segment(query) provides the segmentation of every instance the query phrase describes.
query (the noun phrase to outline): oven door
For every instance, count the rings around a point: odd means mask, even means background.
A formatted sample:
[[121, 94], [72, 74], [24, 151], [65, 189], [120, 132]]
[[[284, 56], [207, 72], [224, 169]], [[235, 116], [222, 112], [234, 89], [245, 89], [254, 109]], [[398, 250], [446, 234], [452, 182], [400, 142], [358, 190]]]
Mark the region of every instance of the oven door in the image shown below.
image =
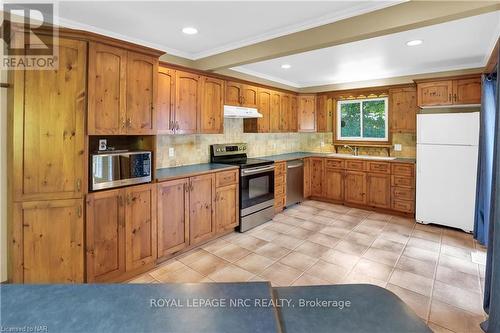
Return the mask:
[[242, 216], [274, 205], [274, 165], [266, 165], [266, 166], [244, 169], [241, 170], [240, 185], [240, 207]]

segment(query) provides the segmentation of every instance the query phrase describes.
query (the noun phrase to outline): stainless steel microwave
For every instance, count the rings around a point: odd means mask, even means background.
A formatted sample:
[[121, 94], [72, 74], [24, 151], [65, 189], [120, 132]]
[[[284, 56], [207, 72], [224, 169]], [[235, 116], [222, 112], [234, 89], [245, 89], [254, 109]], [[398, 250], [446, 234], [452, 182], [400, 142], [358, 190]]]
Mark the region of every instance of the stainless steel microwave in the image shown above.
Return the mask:
[[91, 157], [91, 190], [98, 190], [124, 186], [134, 184], [146, 183], [151, 181], [151, 159], [152, 153], [149, 151], [136, 151], [134, 152], [117, 152], [92, 154]]

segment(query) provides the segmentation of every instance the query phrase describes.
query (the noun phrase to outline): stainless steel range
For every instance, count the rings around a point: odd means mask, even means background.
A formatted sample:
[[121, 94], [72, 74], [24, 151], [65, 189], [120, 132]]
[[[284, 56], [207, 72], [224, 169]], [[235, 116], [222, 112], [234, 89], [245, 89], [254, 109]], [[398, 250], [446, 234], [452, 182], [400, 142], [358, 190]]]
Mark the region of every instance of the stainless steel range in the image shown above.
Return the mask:
[[260, 159], [247, 158], [247, 143], [237, 143], [235, 144], [220, 144], [212, 145], [210, 154], [212, 163], [218, 163], [236, 165], [240, 167], [239, 197], [240, 199], [240, 231], [244, 232], [248, 230], [272, 219], [274, 215], [274, 162]]

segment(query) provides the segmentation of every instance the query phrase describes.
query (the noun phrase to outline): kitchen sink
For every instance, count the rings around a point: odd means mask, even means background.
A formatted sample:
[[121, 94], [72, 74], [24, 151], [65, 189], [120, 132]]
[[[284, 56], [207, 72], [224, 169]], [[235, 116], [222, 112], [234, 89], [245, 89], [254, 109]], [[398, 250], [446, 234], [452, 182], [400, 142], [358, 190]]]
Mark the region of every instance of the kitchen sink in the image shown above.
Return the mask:
[[349, 154], [333, 153], [326, 156], [331, 157], [343, 158], [354, 159], [361, 159], [380, 160], [388, 160], [388, 161], [397, 159], [396, 158], [396, 157], [376, 156], [366, 155], [362, 155], [356, 156]]

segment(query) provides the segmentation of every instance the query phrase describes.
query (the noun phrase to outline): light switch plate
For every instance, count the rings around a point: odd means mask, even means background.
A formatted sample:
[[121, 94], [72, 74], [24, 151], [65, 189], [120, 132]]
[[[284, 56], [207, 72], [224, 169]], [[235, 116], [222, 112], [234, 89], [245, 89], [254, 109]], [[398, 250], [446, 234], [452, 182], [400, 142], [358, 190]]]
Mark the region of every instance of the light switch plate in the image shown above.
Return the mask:
[[400, 144], [394, 144], [394, 150], [397, 151], [402, 151], [402, 145]]
[[172, 147], [170, 147], [168, 151], [169, 158], [170, 157], [174, 157], [175, 155], [175, 149]]

